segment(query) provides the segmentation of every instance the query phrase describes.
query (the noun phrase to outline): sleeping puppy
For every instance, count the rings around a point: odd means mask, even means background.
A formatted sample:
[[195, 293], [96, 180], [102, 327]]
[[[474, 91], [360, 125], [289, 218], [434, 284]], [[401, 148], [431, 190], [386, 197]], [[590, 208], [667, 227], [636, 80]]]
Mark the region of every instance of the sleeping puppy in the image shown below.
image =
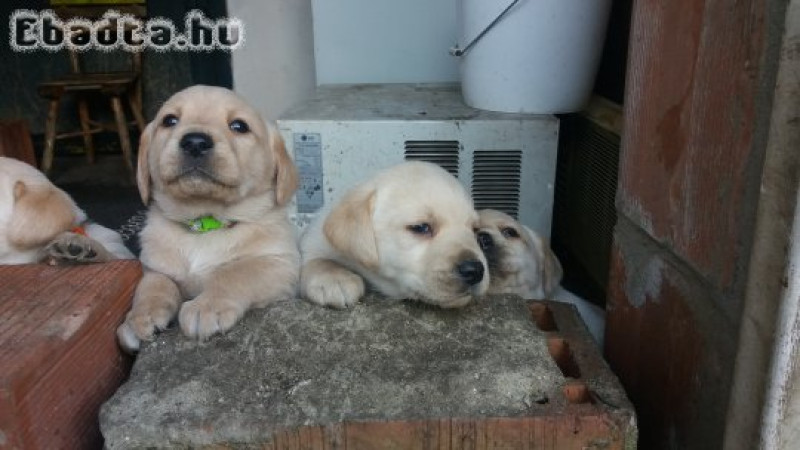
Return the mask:
[[63, 264], [104, 262], [115, 259], [130, 259], [135, 257], [125, 246], [120, 235], [109, 229], [88, 221], [85, 213], [79, 208], [68, 194], [51, 183], [46, 176], [30, 165], [12, 158], [0, 157], [0, 264], [25, 264], [43, 262], [54, 265]]
[[299, 272], [299, 257], [294, 230], [284, 209], [297, 187], [297, 173], [277, 129], [263, 120], [256, 111], [230, 90], [216, 87], [194, 86], [177, 93], [167, 100], [141, 137], [138, 159], [137, 182], [144, 203], [149, 205], [146, 225], [141, 233], [141, 258], [145, 273], [135, 292], [131, 311], [116, 332], [122, 347], [129, 351], [137, 351], [141, 340], [152, 339], [155, 332], [164, 329], [176, 315], [185, 336], [201, 339], [229, 330], [249, 309], [294, 296]]
[[596, 341], [602, 346], [604, 329], [604, 310], [562, 288], [560, 284], [563, 273], [560, 262], [550, 248], [549, 242], [505, 213], [494, 210], [479, 210], [480, 221], [478, 235], [478, 241], [487, 258], [491, 277], [489, 294], [515, 294], [527, 299], [549, 299], [574, 304]]
[[445, 308], [460, 307], [487, 290], [489, 282], [485, 269], [486, 261], [475, 239], [478, 217], [469, 196], [457, 179], [435, 164], [423, 162], [406, 162], [383, 171], [349, 191], [340, 200], [319, 213], [306, 230], [300, 243], [303, 260], [300, 285], [301, 296], [317, 304], [340, 308], [352, 305], [365, 294], [365, 283], [390, 299], [415, 299]]

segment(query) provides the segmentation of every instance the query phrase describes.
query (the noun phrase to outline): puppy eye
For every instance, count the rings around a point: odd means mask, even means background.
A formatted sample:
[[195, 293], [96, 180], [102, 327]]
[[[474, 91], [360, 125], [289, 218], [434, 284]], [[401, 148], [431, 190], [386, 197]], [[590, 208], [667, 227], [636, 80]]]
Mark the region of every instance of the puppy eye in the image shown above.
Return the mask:
[[173, 127], [178, 124], [179, 120], [176, 115], [170, 114], [166, 114], [168, 115], [165, 115], [161, 122], [162, 126], [166, 127], [168, 128]]
[[432, 236], [433, 232], [433, 229], [431, 225], [427, 223], [416, 224], [407, 226], [407, 229], [414, 234], [425, 236]]
[[229, 127], [232, 131], [243, 134], [249, 132], [250, 129], [246, 122], [240, 119], [236, 119], [230, 122]]
[[506, 227], [501, 230], [502, 235], [507, 238], [519, 238], [520, 236], [516, 229], [510, 227]]

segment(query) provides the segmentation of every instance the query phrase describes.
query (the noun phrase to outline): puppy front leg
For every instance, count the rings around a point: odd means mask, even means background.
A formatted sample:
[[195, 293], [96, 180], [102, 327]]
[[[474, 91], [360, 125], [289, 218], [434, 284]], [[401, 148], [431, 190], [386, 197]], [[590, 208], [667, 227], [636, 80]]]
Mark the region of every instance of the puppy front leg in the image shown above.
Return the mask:
[[151, 340], [156, 332], [166, 329], [170, 321], [175, 315], [182, 300], [179, 289], [175, 282], [168, 277], [158, 272], [147, 271], [139, 283], [135, 292], [132, 307], [125, 320], [117, 329], [117, 334], [121, 347], [130, 352], [138, 352], [141, 340]]
[[233, 261], [222, 265], [212, 272], [204, 282], [203, 291], [194, 299], [183, 304], [179, 314], [179, 323], [186, 336], [201, 339], [229, 330], [251, 307], [262, 306], [280, 299], [288, 299], [294, 297], [297, 285], [298, 271], [296, 257], [286, 257], [264, 256]]
[[356, 303], [365, 294], [365, 284], [363, 278], [333, 260], [318, 258], [310, 261], [303, 265], [301, 272], [300, 290], [301, 296], [316, 304], [338, 308], [346, 308]]

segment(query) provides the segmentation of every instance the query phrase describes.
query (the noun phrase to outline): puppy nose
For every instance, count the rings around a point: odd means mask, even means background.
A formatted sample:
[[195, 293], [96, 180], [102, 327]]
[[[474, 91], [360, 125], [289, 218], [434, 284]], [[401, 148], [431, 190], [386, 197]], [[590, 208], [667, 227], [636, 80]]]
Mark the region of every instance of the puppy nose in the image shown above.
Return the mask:
[[460, 278], [466, 283], [471, 286], [480, 283], [484, 275], [484, 266], [480, 261], [474, 260], [467, 260], [457, 264], [456, 270]]
[[494, 242], [490, 234], [485, 232], [479, 232], [477, 235], [477, 239], [481, 250], [486, 251], [494, 246]]
[[213, 147], [213, 140], [208, 134], [199, 132], [192, 132], [184, 135], [181, 139], [179, 143], [180, 148], [183, 150], [183, 153], [192, 157], [197, 158], [205, 156]]

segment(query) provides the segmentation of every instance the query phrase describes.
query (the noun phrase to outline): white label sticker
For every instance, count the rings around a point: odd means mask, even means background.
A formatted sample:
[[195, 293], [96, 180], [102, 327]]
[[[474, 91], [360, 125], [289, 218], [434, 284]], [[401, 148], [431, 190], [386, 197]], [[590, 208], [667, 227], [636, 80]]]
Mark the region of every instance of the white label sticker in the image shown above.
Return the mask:
[[314, 213], [324, 204], [323, 191], [323, 173], [321, 149], [321, 137], [319, 133], [293, 133], [295, 161], [300, 179], [300, 185], [296, 196], [298, 213]]

